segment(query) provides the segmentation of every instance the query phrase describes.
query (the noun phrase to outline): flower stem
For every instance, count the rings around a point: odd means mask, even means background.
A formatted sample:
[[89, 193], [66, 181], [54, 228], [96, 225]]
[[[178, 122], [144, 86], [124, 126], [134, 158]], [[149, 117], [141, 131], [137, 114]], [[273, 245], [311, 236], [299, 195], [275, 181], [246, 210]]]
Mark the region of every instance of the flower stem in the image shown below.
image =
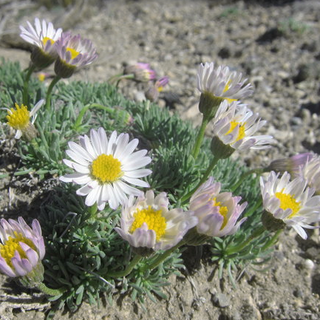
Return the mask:
[[218, 157], [214, 157], [211, 162], [209, 166], [197, 186], [186, 195], [181, 198], [181, 203], [184, 204], [193, 194], [207, 179], [213, 169], [217, 163], [220, 159]]
[[284, 229], [279, 229], [273, 236], [261, 249], [263, 251], [264, 251], [275, 244], [277, 242], [278, 238], [282, 232], [283, 230]]
[[126, 269], [122, 271], [116, 272], [107, 273], [108, 278], [109, 277], [118, 278], [124, 277], [131, 273], [131, 272], [134, 268], [141, 260], [143, 257], [139, 255], [135, 255], [135, 256], [126, 268]]
[[47, 287], [44, 283], [40, 283], [37, 288], [43, 292], [44, 293], [51, 296], [55, 296], [63, 294], [66, 290], [67, 289], [52, 289]]
[[96, 218], [97, 213], [98, 209], [97, 207], [97, 203], [94, 203], [90, 208], [89, 206], [88, 210], [90, 214], [91, 218]]
[[110, 82], [108, 83], [113, 84], [115, 82], [116, 82], [115, 86], [118, 87], [119, 84], [122, 79], [134, 79], [134, 74], [118, 74], [109, 78], [107, 82]]
[[264, 232], [267, 230], [262, 225], [256, 229], [245, 241], [240, 244], [239, 245], [228, 248], [225, 253], [226, 255], [230, 255], [238, 252], [245, 248], [250, 242], [259, 236]]
[[51, 102], [51, 96], [53, 88], [57, 82], [61, 79], [61, 77], [57, 75], [52, 81], [49, 86], [47, 91], [46, 100], [46, 110], [50, 110]]
[[173, 252], [180, 247], [185, 244], [186, 244], [186, 242], [183, 238], [178, 244], [167, 250], [163, 253], [156, 256], [154, 260], [149, 264], [144, 265], [141, 269], [141, 272], [145, 272], [146, 270], [150, 270], [150, 271], [157, 267], [159, 265], [170, 256], [172, 252]]
[[256, 174], [260, 175], [264, 172], [264, 168], [256, 168], [258, 169], [253, 169], [245, 172], [241, 175], [238, 181], [232, 186], [231, 191], [231, 192], [235, 192], [236, 190], [248, 176], [252, 174]]
[[27, 70], [27, 73], [24, 82], [23, 99], [23, 104], [27, 106], [29, 102], [28, 96], [28, 92], [29, 82], [31, 75], [35, 69], [36, 67], [36, 66], [32, 64]]
[[193, 154], [194, 159], [196, 159], [200, 151], [201, 146], [204, 138], [205, 132], [205, 130], [207, 126], [208, 122], [207, 118], [203, 117], [201, 125], [197, 136], [195, 144], [192, 151], [192, 156]]

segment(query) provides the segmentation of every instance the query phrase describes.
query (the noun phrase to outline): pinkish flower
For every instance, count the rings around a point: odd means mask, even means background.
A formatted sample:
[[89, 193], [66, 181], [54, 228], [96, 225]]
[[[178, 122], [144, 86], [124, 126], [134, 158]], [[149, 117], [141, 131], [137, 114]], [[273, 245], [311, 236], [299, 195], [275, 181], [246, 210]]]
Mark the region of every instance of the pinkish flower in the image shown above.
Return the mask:
[[169, 78], [166, 76], [157, 80], [154, 84], [150, 84], [146, 91], [145, 92], [145, 97], [149, 100], [153, 102], [157, 101], [159, 97], [159, 93], [163, 90], [163, 87], [167, 85], [169, 81]]
[[281, 159], [277, 159], [271, 162], [267, 169], [268, 170], [283, 173], [286, 171], [289, 172], [292, 177], [297, 177], [300, 171], [300, 168], [306, 164], [311, 158], [312, 160], [313, 154], [311, 153], [301, 153], [303, 154], [298, 154], [288, 158]]
[[1, 242], [0, 247], [0, 271], [10, 277], [22, 277], [30, 273], [41, 264], [42, 268], [41, 260], [44, 258], [45, 252], [45, 247], [41, 229], [38, 220], [34, 219], [32, 223], [32, 229], [28, 226], [23, 218], [19, 216], [18, 221], [10, 219], [9, 220], [1, 219], [0, 224], [0, 238]]
[[60, 39], [56, 41], [56, 49], [59, 56], [55, 63], [55, 71], [57, 75], [63, 78], [67, 78], [72, 75], [76, 68], [91, 64], [98, 56], [94, 47], [91, 41], [87, 39], [82, 39], [80, 35], [73, 35], [68, 32], [67, 33], [63, 33]]
[[134, 77], [134, 80], [141, 82], [147, 82], [155, 79], [156, 77], [156, 73], [152, 68], [151, 70], [150, 64], [146, 63], [136, 63], [136, 64], [125, 67], [124, 72], [125, 75], [130, 75], [131, 73]]
[[247, 203], [239, 204], [241, 197], [233, 197], [231, 192], [224, 192], [220, 193], [221, 189], [221, 184], [218, 182], [214, 182], [214, 177], [209, 177], [209, 179], [197, 189], [190, 199], [190, 210], [194, 211], [194, 214], [199, 220], [196, 226], [197, 233], [201, 235], [205, 235], [209, 237], [220, 237], [233, 234], [237, 231], [240, 226], [247, 218], [243, 218], [239, 221], [237, 220], [246, 207]]

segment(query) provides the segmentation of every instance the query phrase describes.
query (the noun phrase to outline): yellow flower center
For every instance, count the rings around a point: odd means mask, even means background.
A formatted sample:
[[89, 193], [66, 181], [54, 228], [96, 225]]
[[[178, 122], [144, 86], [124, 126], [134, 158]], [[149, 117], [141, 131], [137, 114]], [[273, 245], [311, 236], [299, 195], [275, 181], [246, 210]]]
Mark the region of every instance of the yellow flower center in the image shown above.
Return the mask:
[[38, 80], [42, 82], [44, 81], [46, 77], [45, 73], [39, 73], [38, 76]]
[[14, 233], [14, 237], [9, 236], [9, 238], [5, 243], [4, 245], [0, 244], [0, 256], [5, 259], [6, 262], [12, 269], [13, 267], [11, 260], [14, 256], [16, 250], [19, 254], [22, 259], [27, 257], [24, 251], [21, 247], [19, 242], [22, 242], [26, 244], [34, 250], [36, 250], [36, 248], [33, 242], [22, 235], [22, 234], [15, 231]]
[[133, 233], [136, 229], [141, 227], [145, 222], [150, 230], [154, 230], [156, 234], [156, 241], [159, 241], [161, 238], [165, 233], [166, 227], [166, 222], [165, 218], [161, 215], [161, 210], [157, 210], [153, 209], [150, 205], [148, 208], [142, 209], [138, 209], [133, 215], [135, 219], [130, 229], [130, 233]]
[[293, 195], [287, 194], [286, 194], [281, 191], [282, 192], [276, 192], [275, 195], [280, 201], [280, 208], [284, 210], [289, 209], [293, 210], [292, 211], [292, 214], [287, 217], [290, 218], [291, 218], [296, 215], [297, 211], [298, 213], [301, 207], [301, 202], [299, 202], [295, 199]]
[[[223, 93], [227, 91], [228, 89], [229, 91], [231, 81], [229, 80], [226, 85], [223, 91]], [[230, 103], [234, 101], [237, 101], [237, 99], [225, 98], [225, 101], [226, 99], [228, 103]]]
[[245, 136], [245, 124], [241, 124], [241, 123], [235, 121], [231, 121], [230, 124], [230, 128], [228, 132], [227, 131], [226, 135], [230, 133], [234, 130], [237, 125], [239, 125], [239, 129], [238, 138], [237, 136], [236, 141], [238, 141], [244, 138]]
[[50, 45], [54, 44], [55, 41], [48, 37], [44, 37], [42, 41], [44, 46], [45, 46], [48, 41], [52, 44]]
[[124, 174], [121, 170], [121, 162], [117, 159], [115, 158], [111, 155], [101, 154], [92, 162], [91, 173], [96, 179], [103, 183], [111, 183], [117, 181]]
[[214, 199], [213, 197], [212, 201], [212, 205], [218, 207], [219, 207], [219, 212], [224, 219], [220, 229], [221, 230], [225, 227], [228, 221], [227, 216], [228, 212], [228, 208], [225, 206], [221, 206], [221, 202], [217, 202], [215, 197]]
[[22, 104], [21, 107], [17, 104], [15, 104], [16, 109], [12, 108], [7, 112], [9, 113], [6, 117], [8, 121], [8, 124], [13, 128], [17, 130], [23, 130], [28, 127], [30, 120], [30, 114], [28, 110], [27, 111], [27, 107]]
[[69, 48], [65, 49], [71, 53], [71, 59], [73, 59], [77, 57], [77, 56], [81, 53], [75, 50], [75, 49], [67, 47]]

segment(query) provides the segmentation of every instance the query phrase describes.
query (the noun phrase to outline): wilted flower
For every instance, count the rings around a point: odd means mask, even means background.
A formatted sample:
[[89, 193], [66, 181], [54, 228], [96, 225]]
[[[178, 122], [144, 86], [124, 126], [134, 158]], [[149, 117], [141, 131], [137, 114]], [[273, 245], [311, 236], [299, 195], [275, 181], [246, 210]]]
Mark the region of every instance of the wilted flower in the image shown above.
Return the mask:
[[263, 221], [266, 228], [271, 231], [283, 228], [284, 224], [294, 228], [299, 235], [304, 239], [307, 239], [307, 234], [303, 228], [315, 228], [309, 225], [320, 220], [320, 196], [314, 196], [314, 189], [307, 187], [307, 181], [300, 176], [290, 181], [290, 174], [286, 172], [279, 179], [279, 173], [277, 174], [272, 170], [265, 181], [261, 176], [260, 183], [263, 201], [263, 206], [266, 212]]
[[91, 206], [97, 202], [99, 210], [103, 210], [107, 201], [112, 209], [116, 209], [119, 205], [125, 204], [128, 200], [127, 195], [138, 195], [142, 192], [132, 186], [149, 187], [148, 183], [139, 179], [148, 176], [152, 171], [148, 169], [140, 169], [151, 162], [151, 158], [146, 156], [147, 150], [141, 150], [134, 152], [139, 142], [137, 138], [129, 142], [129, 134], [122, 133], [118, 136], [114, 130], [108, 140], [105, 130], [99, 127], [98, 131], [92, 129], [90, 132], [90, 138], [86, 135], [80, 137], [80, 145], [73, 142], [69, 142], [69, 149], [65, 152], [73, 161], [65, 159], [63, 160], [65, 164], [76, 171], [77, 173], [67, 174], [59, 178], [65, 182], [71, 182], [85, 186], [77, 190], [77, 194], [81, 196], [86, 196], [85, 202], [87, 206]]
[[216, 114], [214, 121], [213, 129], [215, 136], [212, 141], [211, 148], [214, 155], [220, 158], [228, 157], [236, 149], [240, 151], [251, 149], [261, 149], [268, 148], [273, 136], [266, 135], [253, 136], [261, 127], [265, 125], [266, 121], [260, 119], [258, 113], [253, 113], [245, 104], [241, 104], [238, 102], [233, 102], [229, 105], [227, 101], [221, 103]]
[[304, 165], [313, 157], [313, 153], [301, 153], [303, 154], [298, 154], [288, 158], [281, 159], [277, 159], [271, 162], [269, 166], [265, 170], [272, 171], [283, 173], [286, 171], [290, 173], [291, 177], [297, 177], [300, 171], [300, 168]]
[[152, 69], [148, 63], [135, 63], [137, 64], [126, 66], [124, 69], [124, 75], [128, 75], [132, 74], [134, 76], [134, 80], [141, 82], [147, 82], [156, 78], [156, 72]]
[[304, 165], [300, 166], [300, 170], [298, 174], [297, 175], [301, 176], [307, 180], [308, 186], [314, 189], [315, 189], [316, 194], [320, 194], [320, 158], [318, 155], [314, 154], [310, 154], [310, 156], [306, 162], [305, 161]]
[[20, 34], [21, 38], [35, 46], [35, 47], [31, 55], [31, 60], [37, 67], [41, 69], [46, 67], [50, 65], [56, 59], [57, 55], [55, 47], [55, 42], [60, 38], [62, 33], [62, 29], [60, 28], [56, 30], [51, 22], [47, 23], [44, 19], [41, 24], [39, 19], [35, 17], [35, 28], [27, 21], [28, 26], [25, 28], [22, 26], [20, 26], [21, 33]]
[[169, 82], [169, 78], [166, 76], [159, 79], [153, 84], [151, 84], [148, 88], [145, 93], [145, 97], [149, 100], [153, 102], [158, 100], [159, 94], [168, 83]]
[[129, 242], [130, 245], [135, 248], [147, 248], [155, 250], [168, 250], [180, 242], [188, 230], [196, 225], [198, 219], [189, 211], [185, 212], [179, 208], [168, 210], [169, 201], [165, 193], [160, 193], [155, 198], [153, 190], [148, 190], [145, 195], [136, 199], [131, 196], [126, 206], [122, 209], [121, 222], [121, 227], [115, 229], [123, 239]]
[[69, 78], [74, 72], [77, 68], [87, 65], [91, 64], [98, 56], [94, 47], [91, 41], [87, 39], [82, 39], [80, 35], [73, 35], [68, 32], [62, 34], [61, 38], [56, 42], [56, 49], [59, 56], [55, 63], [55, 73], [62, 78]]
[[33, 124], [36, 118], [36, 114], [39, 108], [43, 105], [44, 101], [43, 99], [38, 102], [30, 112], [28, 111], [27, 106], [23, 105], [19, 106], [16, 102], [15, 108], [6, 109], [8, 113], [6, 117], [8, 121], [9, 126], [16, 130], [15, 138], [18, 139], [24, 136], [29, 141], [36, 137], [37, 131]]
[[1, 242], [0, 247], [0, 272], [10, 277], [26, 277], [31, 282], [41, 282], [43, 278], [43, 267], [41, 261], [44, 257], [45, 253], [45, 247], [41, 229], [38, 220], [34, 219], [32, 223], [32, 229], [28, 226], [23, 218], [19, 216], [18, 221], [10, 219], [9, 220], [1, 219], [0, 224], [0, 238]]
[[242, 80], [242, 73], [232, 72], [230, 70], [227, 66], [219, 66], [216, 70], [214, 67], [214, 62], [209, 63], [200, 64], [197, 76], [197, 85], [198, 89], [201, 93], [199, 108], [200, 112], [210, 120], [214, 117], [217, 109], [221, 102], [225, 100], [229, 103], [233, 101], [245, 98], [254, 92], [250, 83], [245, 85], [247, 79]]
[[237, 221], [239, 217], [246, 207], [247, 203], [239, 204], [241, 197], [233, 197], [231, 192], [221, 192], [221, 184], [218, 182], [214, 182], [214, 177], [209, 177], [209, 179], [197, 189], [190, 199], [190, 210], [194, 211], [194, 215], [200, 220], [193, 231], [189, 233], [190, 244], [194, 244], [194, 242], [198, 245], [198, 239], [202, 240], [201, 235], [204, 235], [208, 237], [220, 237], [233, 234], [238, 230], [240, 226], [247, 218], [243, 218], [239, 221]]

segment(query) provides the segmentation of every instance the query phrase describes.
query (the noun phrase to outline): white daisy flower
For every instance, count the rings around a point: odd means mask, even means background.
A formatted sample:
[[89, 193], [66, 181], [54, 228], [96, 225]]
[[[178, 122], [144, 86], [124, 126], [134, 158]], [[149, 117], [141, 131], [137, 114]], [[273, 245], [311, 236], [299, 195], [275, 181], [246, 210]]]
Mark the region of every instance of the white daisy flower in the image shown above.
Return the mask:
[[62, 32], [62, 28], [55, 29], [51, 22], [47, 23], [44, 19], [41, 23], [38, 18], [35, 18], [35, 29], [28, 20], [27, 22], [28, 26], [26, 27], [20, 26], [21, 33], [20, 34], [21, 38], [35, 46], [39, 47], [44, 51], [49, 53], [52, 49], [54, 44], [61, 36]]
[[31, 60], [37, 67], [42, 68], [49, 66], [52, 62], [56, 59], [57, 55], [55, 47], [55, 42], [61, 37], [62, 33], [62, 28], [55, 29], [51, 22], [47, 23], [44, 19], [41, 23], [37, 17], [33, 27], [29, 21], [27, 21], [28, 27], [19, 26], [21, 31], [20, 35], [26, 42], [30, 43], [36, 47], [31, 54]]
[[19, 106], [16, 102], [15, 108], [4, 108], [7, 110], [8, 114], [6, 117], [8, 121], [8, 125], [12, 128], [16, 130], [15, 139], [19, 139], [23, 136], [25, 136], [27, 140], [32, 140], [37, 134], [37, 132], [33, 124], [34, 124], [37, 116], [36, 114], [39, 109], [44, 103], [45, 99], [42, 99], [33, 107], [31, 111], [28, 111], [27, 106], [23, 105]]
[[314, 196], [314, 189], [307, 187], [307, 181], [300, 176], [290, 181], [290, 174], [286, 172], [279, 178], [280, 173], [277, 174], [272, 170], [265, 181], [261, 176], [260, 183], [263, 201], [263, 206], [266, 212], [272, 215], [276, 219], [273, 223], [283, 224], [293, 227], [296, 231], [303, 239], [307, 239], [307, 234], [303, 228], [315, 228], [309, 225], [320, 220], [320, 196]]
[[80, 35], [73, 35], [70, 33], [63, 33], [60, 39], [56, 43], [56, 49], [59, 57], [55, 63], [55, 71], [57, 75], [63, 78], [68, 78], [74, 73], [75, 69], [83, 66], [91, 64], [98, 56], [95, 48], [92, 43], [89, 39], [82, 39]]
[[[261, 135], [253, 136], [260, 128], [266, 124], [266, 121], [260, 119], [258, 113], [253, 113], [247, 106], [236, 101], [230, 104], [226, 101], [223, 101], [219, 107], [214, 120], [213, 129], [215, 135], [223, 144], [231, 147], [233, 151], [236, 149], [240, 151], [251, 149], [263, 149], [268, 148], [273, 137], [268, 135]], [[215, 147], [214, 142], [212, 145], [213, 153]], [[218, 139], [214, 139], [215, 143]]]
[[249, 83], [245, 86], [247, 79], [242, 79], [242, 74], [235, 71], [231, 72], [227, 66], [218, 66], [217, 70], [214, 67], [214, 63], [212, 62], [210, 63], [200, 64], [198, 71], [197, 78], [197, 84], [198, 90], [202, 93], [210, 93], [216, 97], [221, 97], [219, 98], [225, 99], [229, 102], [236, 100], [245, 98], [253, 93], [253, 89], [251, 84]]
[[155, 198], [153, 191], [149, 189], [145, 196], [141, 196], [137, 199], [131, 196], [126, 206], [122, 209], [121, 222], [121, 227], [115, 229], [123, 239], [129, 242], [130, 246], [137, 248], [141, 247], [155, 250], [168, 250], [180, 242], [188, 230], [192, 228], [196, 225], [198, 220], [191, 211], [185, 212], [181, 209], [177, 208], [170, 210], [168, 208], [169, 202], [165, 193], [160, 193]]
[[149, 187], [149, 184], [139, 178], [145, 177], [151, 174], [151, 170], [142, 168], [151, 162], [151, 158], [146, 156], [147, 150], [134, 151], [139, 143], [138, 139], [134, 139], [129, 142], [129, 134], [121, 133], [119, 136], [114, 130], [108, 140], [105, 130], [100, 127], [97, 131], [92, 129], [90, 132], [90, 138], [86, 135], [80, 137], [80, 144], [73, 142], [69, 142], [69, 149], [65, 152], [73, 161], [65, 159], [63, 160], [65, 164], [77, 172], [60, 177], [60, 181], [71, 182], [84, 186], [77, 190], [77, 194], [81, 196], [86, 196], [85, 202], [87, 206], [91, 206], [97, 202], [98, 210], [103, 210], [107, 201], [112, 209], [116, 209], [120, 204], [123, 205], [128, 201], [127, 195], [139, 195], [143, 192], [132, 186]]
[[319, 156], [315, 154], [310, 154], [312, 155], [308, 161], [306, 161], [304, 165], [300, 167], [300, 170], [299, 175], [306, 179], [309, 187], [314, 188], [316, 193], [320, 195], [320, 158]]
[[242, 80], [242, 74], [234, 71], [232, 73], [227, 66], [219, 66], [216, 70], [214, 67], [214, 62], [209, 63], [200, 64], [197, 76], [197, 88], [201, 93], [199, 105], [199, 110], [207, 121], [213, 119], [219, 106], [222, 101], [230, 102], [245, 98], [253, 93], [253, 89], [250, 83], [245, 85], [247, 79]]

